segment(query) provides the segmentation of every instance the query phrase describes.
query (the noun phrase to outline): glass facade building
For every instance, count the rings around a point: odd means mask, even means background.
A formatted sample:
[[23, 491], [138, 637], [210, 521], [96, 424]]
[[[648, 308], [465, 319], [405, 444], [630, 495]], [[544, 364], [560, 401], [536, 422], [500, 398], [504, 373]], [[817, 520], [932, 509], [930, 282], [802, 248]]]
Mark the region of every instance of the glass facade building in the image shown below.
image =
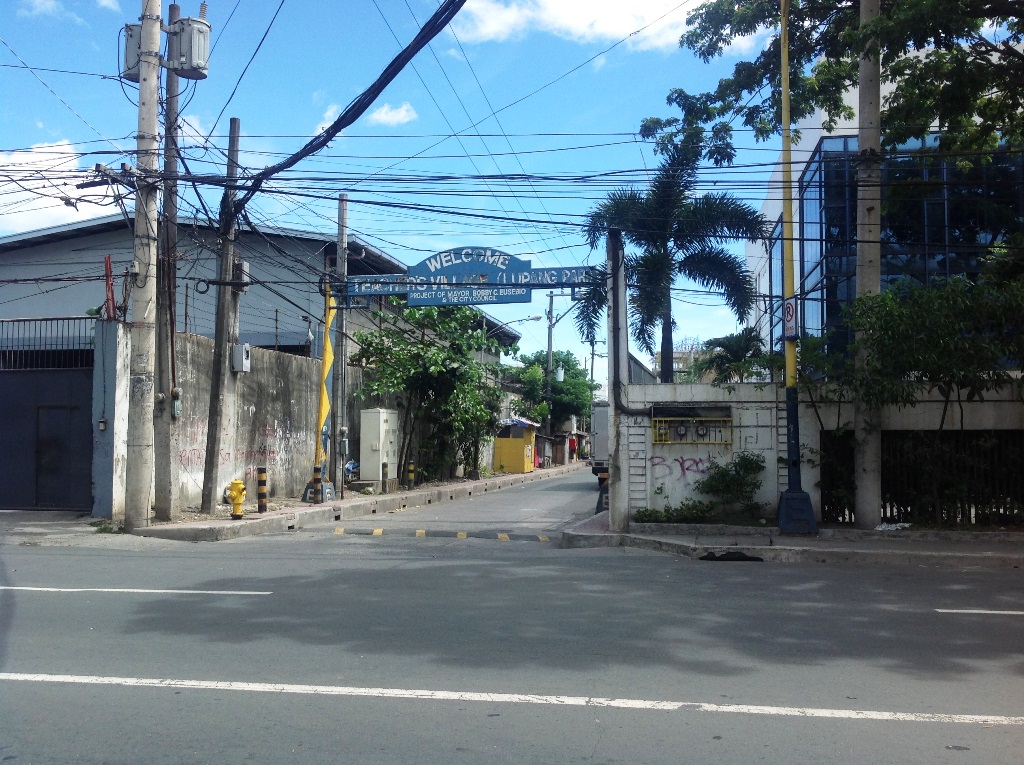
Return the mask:
[[[961, 275], [971, 279], [978, 277], [981, 261], [992, 245], [1024, 230], [1024, 168], [1021, 151], [996, 151], [983, 162], [968, 162], [965, 157], [939, 154], [934, 138], [902, 147], [884, 160], [882, 171], [881, 262], [882, 286], [904, 278], [925, 284], [937, 279]], [[843, 309], [856, 295], [857, 140], [855, 136], [830, 136], [820, 140], [796, 185], [798, 190], [797, 263], [797, 288], [801, 306], [801, 333], [815, 336], [830, 332], [830, 351], [843, 353], [850, 340], [843, 322]], [[781, 347], [782, 253], [780, 230], [777, 226], [770, 243], [770, 295], [768, 317], [772, 347]]]

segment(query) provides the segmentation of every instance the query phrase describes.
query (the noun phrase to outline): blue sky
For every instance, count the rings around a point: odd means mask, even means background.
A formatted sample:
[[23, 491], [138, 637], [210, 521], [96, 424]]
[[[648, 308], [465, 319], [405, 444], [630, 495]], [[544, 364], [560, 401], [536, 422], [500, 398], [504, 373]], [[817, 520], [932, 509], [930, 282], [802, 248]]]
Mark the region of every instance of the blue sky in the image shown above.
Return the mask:
[[[645, 182], [659, 162], [651, 147], [634, 136], [643, 117], [672, 115], [664, 100], [670, 88], [708, 89], [737, 61], [734, 56], [706, 66], [676, 45], [694, 3], [674, 0], [470, 0], [453, 23], [397, 77], [366, 114], [320, 154], [301, 163], [250, 204], [255, 222], [334, 231], [338, 192], [349, 193], [351, 230], [408, 265], [455, 245], [491, 246], [532, 261], [534, 267], [599, 263], [604, 251], [591, 253], [578, 230], [583, 215], [614, 187]], [[367, 87], [437, 8], [437, 0], [210, 0], [208, 14], [214, 44], [208, 79], [189, 85], [182, 98], [185, 153], [192, 173], [222, 174], [229, 117], [241, 118], [241, 165], [253, 172], [297, 150]], [[108, 198], [87, 201], [73, 185], [88, 178], [92, 165], [131, 163], [137, 115], [134, 86], [116, 79], [124, 23], [137, 21], [144, 0], [2, 0], [0, 16], [0, 235], [116, 213]], [[735, 322], [716, 297], [680, 292], [676, 306], [679, 335], [704, 339], [736, 330]], [[503, 322], [540, 314], [547, 308], [546, 292], [537, 290], [531, 303], [485, 308]], [[554, 348], [589, 356], [568, 318], [556, 325]], [[539, 321], [517, 323], [525, 352], [546, 348], [546, 324]], [[733, 192], [759, 207], [763, 193], [747, 183]], [[762, 147], [739, 162], [769, 162], [777, 146]], [[199, 16], [199, 0], [184, 0], [182, 16]], [[198, 209], [195, 194], [184, 194], [183, 212]], [[568, 296], [555, 299], [557, 316], [571, 308]], [[731, 188], [725, 175], [717, 189]], [[216, 210], [215, 191], [206, 200]]]

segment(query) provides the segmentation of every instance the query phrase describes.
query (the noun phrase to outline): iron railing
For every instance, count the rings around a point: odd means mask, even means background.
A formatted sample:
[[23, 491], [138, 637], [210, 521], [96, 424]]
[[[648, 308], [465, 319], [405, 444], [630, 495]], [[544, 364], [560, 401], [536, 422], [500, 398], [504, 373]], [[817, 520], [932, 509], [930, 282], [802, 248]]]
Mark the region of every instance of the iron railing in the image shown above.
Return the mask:
[[0, 370], [21, 370], [79, 368], [88, 368], [93, 366], [96, 318], [92, 317], [67, 317], [63, 318], [11, 319], [0, 320]]

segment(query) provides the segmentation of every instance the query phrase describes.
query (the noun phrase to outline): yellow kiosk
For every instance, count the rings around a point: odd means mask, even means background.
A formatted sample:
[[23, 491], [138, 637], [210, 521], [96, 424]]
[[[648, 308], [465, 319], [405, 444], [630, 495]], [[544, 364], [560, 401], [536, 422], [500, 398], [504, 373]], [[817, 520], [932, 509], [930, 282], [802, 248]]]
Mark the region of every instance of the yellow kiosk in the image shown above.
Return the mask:
[[496, 472], [526, 473], [535, 471], [536, 451], [535, 435], [539, 424], [522, 418], [511, 418], [500, 421], [501, 429], [495, 437], [493, 467]]

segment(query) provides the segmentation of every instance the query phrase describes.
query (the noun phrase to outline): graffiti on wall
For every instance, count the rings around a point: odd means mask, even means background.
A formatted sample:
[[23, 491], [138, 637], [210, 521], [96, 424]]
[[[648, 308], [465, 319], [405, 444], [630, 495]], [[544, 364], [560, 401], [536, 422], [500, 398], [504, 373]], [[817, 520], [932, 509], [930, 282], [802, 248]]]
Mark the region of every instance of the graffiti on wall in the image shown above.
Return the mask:
[[657, 482], [679, 481], [688, 486], [694, 481], [706, 474], [710, 467], [713, 458], [709, 455], [705, 457], [681, 457], [669, 458], [659, 455], [655, 455], [648, 458], [648, 463], [652, 479]]

